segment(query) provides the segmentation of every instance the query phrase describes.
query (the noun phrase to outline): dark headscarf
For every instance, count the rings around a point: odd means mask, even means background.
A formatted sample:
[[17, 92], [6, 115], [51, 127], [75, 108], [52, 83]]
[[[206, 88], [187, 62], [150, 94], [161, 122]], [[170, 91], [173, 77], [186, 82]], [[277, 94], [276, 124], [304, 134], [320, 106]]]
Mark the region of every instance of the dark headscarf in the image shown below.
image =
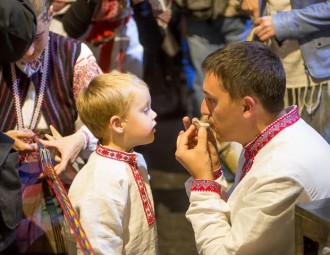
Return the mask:
[[0, 0], [0, 64], [10, 63], [19, 60], [23, 56], [30, 46], [34, 39], [37, 25], [37, 20], [34, 13], [31, 5], [25, 0]]

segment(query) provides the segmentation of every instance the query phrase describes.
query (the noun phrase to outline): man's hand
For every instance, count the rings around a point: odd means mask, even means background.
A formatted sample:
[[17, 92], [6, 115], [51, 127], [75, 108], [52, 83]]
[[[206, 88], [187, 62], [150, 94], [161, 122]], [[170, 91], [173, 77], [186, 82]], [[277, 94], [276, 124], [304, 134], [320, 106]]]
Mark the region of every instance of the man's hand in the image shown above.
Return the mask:
[[[208, 142], [207, 146], [210, 157], [211, 162], [212, 170], [218, 170], [220, 167], [220, 161], [219, 152], [216, 139], [213, 132], [211, 128], [207, 128], [207, 138]], [[183, 124], [186, 130], [190, 127], [191, 123], [190, 119], [188, 117], [184, 117], [183, 120]], [[196, 132], [195, 137], [190, 143], [190, 147], [194, 148], [197, 144], [198, 139], [197, 134], [197, 129]], [[202, 116], [201, 121], [207, 123], [208, 117], [206, 116]]]
[[13, 147], [16, 151], [24, 152], [33, 151], [37, 151], [38, 149], [38, 147], [36, 143], [28, 143], [22, 140], [26, 139], [30, 139], [35, 135], [32, 133], [28, 133], [23, 131], [15, 130], [11, 130], [6, 132], [5, 133], [5, 134], [15, 140]]
[[72, 164], [78, 156], [80, 152], [84, 145], [84, 139], [83, 134], [79, 133], [81, 132], [77, 132], [73, 134], [72, 135], [55, 139], [50, 141], [44, 140], [39, 140], [42, 145], [47, 148], [55, 148], [58, 150], [61, 155], [61, 159], [60, 163], [55, 166], [55, 169], [58, 174], [62, 173], [66, 168], [68, 164], [68, 163]]
[[264, 42], [265, 41], [275, 36], [275, 31], [272, 20], [272, 16], [264, 16], [259, 18], [254, 21], [255, 26], [256, 26], [254, 30], [255, 35], [257, 35], [260, 41]]
[[179, 162], [192, 176], [195, 179], [213, 180], [212, 166], [208, 148], [207, 131], [205, 127], [202, 127], [199, 129], [197, 139], [196, 136], [196, 128], [194, 125], [190, 125], [190, 126], [185, 132], [181, 131], [177, 139], [177, 149], [175, 154], [176, 158]]

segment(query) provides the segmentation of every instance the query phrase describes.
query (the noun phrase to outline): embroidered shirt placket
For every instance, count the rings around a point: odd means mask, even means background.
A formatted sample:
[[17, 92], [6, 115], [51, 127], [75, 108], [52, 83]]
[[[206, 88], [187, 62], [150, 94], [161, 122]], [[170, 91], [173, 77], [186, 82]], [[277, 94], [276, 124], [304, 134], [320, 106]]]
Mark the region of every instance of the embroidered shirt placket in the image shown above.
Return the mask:
[[300, 118], [297, 106], [294, 106], [289, 112], [278, 119], [263, 130], [254, 140], [244, 147], [245, 151], [244, 153], [245, 161], [242, 169], [242, 173], [240, 179], [241, 181], [245, 175], [249, 172], [253, 164], [254, 159], [258, 152], [273, 138], [281, 131], [295, 123]]
[[145, 214], [148, 225], [149, 226], [151, 226], [155, 221], [155, 214], [149, 197], [147, 191], [145, 183], [141, 174], [139, 170], [138, 170], [136, 154], [128, 153], [121, 152], [107, 148], [104, 147], [100, 145], [98, 145], [96, 149], [96, 153], [104, 157], [112, 158], [112, 159], [120, 161], [123, 161], [129, 164], [131, 170], [136, 184], [139, 191], [140, 196], [142, 204]]

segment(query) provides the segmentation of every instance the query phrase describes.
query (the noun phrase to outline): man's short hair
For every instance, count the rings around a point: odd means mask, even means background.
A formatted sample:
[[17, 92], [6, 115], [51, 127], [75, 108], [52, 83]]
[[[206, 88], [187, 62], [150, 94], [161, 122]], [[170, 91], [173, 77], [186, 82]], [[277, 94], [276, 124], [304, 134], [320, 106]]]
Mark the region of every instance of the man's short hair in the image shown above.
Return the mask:
[[285, 71], [280, 59], [275, 53], [262, 43], [256, 42], [242, 42], [227, 45], [223, 48], [217, 50], [209, 55], [204, 61], [202, 66], [205, 71], [213, 73], [216, 77], [220, 79], [224, 87], [228, 92], [230, 96], [233, 100], [241, 98], [245, 96], [254, 96], [258, 98], [266, 110], [271, 113], [276, 113], [282, 110], [284, 106], [284, 98], [286, 83]]

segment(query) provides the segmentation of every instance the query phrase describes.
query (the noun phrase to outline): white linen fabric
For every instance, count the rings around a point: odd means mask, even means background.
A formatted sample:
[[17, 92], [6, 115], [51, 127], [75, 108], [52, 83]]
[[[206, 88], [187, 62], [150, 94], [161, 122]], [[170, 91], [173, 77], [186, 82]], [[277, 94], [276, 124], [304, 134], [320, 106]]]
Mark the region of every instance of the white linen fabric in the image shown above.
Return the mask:
[[[81, 51], [79, 56], [75, 64], [73, 78], [74, 94], [75, 98], [76, 98], [80, 90], [84, 87], [88, 86], [90, 80], [95, 76], [102, 73], [101, 69], [97, 66], [96, 60], [92, 52], [89, 47], [85, 44], [81, 42]], [[23, 122], [27, 128], [31, 121], [34, 110], [35, 105], [36, 97], [36, 93], [35, 86], [31, 80], [28, 93], [22, 107]], [[37, 127], [41, 130], [46, 130], [49, 128], [42, 113], [41, 112], [40, 120]], [[79, 117], [76, 123], [80, 123], [77, 127], [77, 128], [81, 127], [81, 123]], [[17, 64], [20, 68], [21, 66], [20, 61], [18, 61]]]
[[[93, 152], [90, 157], [87, 163], [76, 176], [69, 190], [69, 197], [78, 214], [83, 228], [94, 250], [98, 254], [124, 254], [145, 255], [158, 254], [157, 241], [157, 233], [156, 222], [149, 226], [145, 214], [138, 187], [137, 186], [129, 164], [125, 162], [105, 157]], [[149, 183], [146, 162], [141, 154], [136, 153], [138, 169], [144, 180], [149, 198], [154, 208], [152, 195]], [[79, 247], [72, 239], [68, 243], [70, 254], [81, 254]]]
[[[295, 204], [330, 197], [330, 188], [329, 184], [330, 176], [330, 147], [322, 137], [300, 118], [298, 121], [282, 130], [271, 139], [265, 146], [260, 149], [255, 157], [251, 169], [240, 182], [242, 169], [245, 160], [244, 149], [241, 155], [234, 184], [227, 202], [221, 199], [217, 192], [191, 191], [189, 184], [192, 180], [188, 180], [186, 184], [187, 193], [190, 200], [190, 206], [186, 214], [187, 219], [191, 222], [195, 233], [196, 244], [199, 254], [244, 255], [295, 255], [294, 214]], [[215, 181], [222, 184], [224, 177], [222, 176]], [[265, 133], [266, 137], [275, 135]]]

